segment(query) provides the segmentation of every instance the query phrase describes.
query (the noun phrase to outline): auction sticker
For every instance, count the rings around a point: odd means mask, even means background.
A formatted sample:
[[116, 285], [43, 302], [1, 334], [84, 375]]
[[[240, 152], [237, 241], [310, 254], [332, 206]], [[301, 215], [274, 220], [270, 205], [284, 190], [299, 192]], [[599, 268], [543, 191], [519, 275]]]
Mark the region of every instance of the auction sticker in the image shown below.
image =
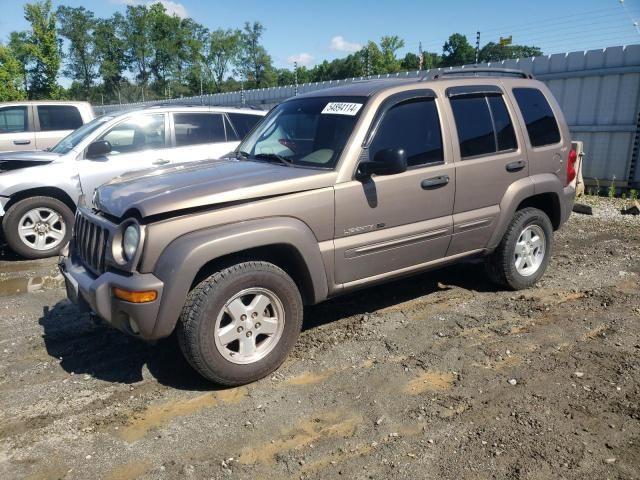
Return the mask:
[[336, 114], [354, 116], [356, 115], [362, 106], [363, 105], [358, 103], [338, 102], [329, 102], [325, 107], [321, 113], [324, 114]]

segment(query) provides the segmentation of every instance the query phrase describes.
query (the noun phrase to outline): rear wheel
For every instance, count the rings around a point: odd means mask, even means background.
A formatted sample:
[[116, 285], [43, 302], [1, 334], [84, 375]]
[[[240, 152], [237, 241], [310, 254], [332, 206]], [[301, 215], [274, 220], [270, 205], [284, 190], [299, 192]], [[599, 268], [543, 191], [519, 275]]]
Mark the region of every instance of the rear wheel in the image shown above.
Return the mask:
[[59, 200], [49, 197], [38, 196], [20, 200], [10, 207], [4, 217], [2, 224], [5, 239], [13, 251], [26, 258], [30, 259], [43, 258], [57, 255], [70, 239], [74, 218], [73, 212], [66, 204]]
[[300, 294], [293, 280], [282, 270], [273, 264], [265, 262], [244, 262], [217, 272], [196, 286], [189, 294], [177, 327], [177, 332], [181, 350], [191, 365], [207, 379], [226, 385], [241, 385], [267, 376], [280, 366], [297, 340], [302, 324], [303, 310]]
[[548, 265], [552, 251], [553, 241], [553, 228], [547, 215], [541, 210], [534, 208], [526, 208], [516, 212], [500, 244], [496, 249], [486, 260], [488, 274], [495, 283], [516, 290], [528, 288], [536, 283], [543, 275]]

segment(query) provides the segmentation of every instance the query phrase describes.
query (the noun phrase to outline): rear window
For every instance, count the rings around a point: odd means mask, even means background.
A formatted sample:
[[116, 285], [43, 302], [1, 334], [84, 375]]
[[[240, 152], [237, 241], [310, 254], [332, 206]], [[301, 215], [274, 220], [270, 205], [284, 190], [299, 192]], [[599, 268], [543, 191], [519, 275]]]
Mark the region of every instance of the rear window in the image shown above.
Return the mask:
[[255, 125], [262, 117], [258, 115], [254, 115], [235, 113], [229, 113], [227, 114], [233, 125], [240, 139], [244, 138]]
[[451, 98], [451, 103], [459, 139], [461, 158], [467, 158], [513, 150], [518, 147], [512, 122], [501, 95], [477, 95], [464, 95]]
[[82, 117], [76, 107], [65, 105], [39, 105], [37, 108], [40, 127], [40, 131], [49, 131], [74, 130], [83, 125]]
[[218, 114], [196, 113], [175, 113], [174, 118], [176, 147], [227, 141], [226, 140], [225, 132], [222, 115]]
[[558, 125], [550, 106], [544, 95], [540, 90], [532, 88], [514, 88], [513, 92], [524, 119], [532, 147], [538, 147], [557, 143], [561, 140]]
[[10, 107], [0, 108], [0, 133], [16, 133], [28, 131], [28, 120], [27, 107], [23, 106], [14, 106]]

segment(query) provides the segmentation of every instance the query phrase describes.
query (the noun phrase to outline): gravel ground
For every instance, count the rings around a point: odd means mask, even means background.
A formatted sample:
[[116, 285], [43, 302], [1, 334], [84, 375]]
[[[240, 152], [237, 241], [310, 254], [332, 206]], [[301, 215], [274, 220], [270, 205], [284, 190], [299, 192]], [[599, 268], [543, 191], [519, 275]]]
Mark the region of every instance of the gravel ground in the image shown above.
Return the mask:
[[0, 478], [58, 479], [289, 478], [398, 478], [619, 479], [640, 478], [640, 217], [622, 218], [608, 200], [600, 200], [593, 216], [573, 215], [566, 227], [555, 235], [555, 254], [545, 277], [536, 288], [520, 292], [498, 291], [486, 281], [479, 262], [470, 262], [362, 291], [307, 309], [307, 325], [293, 354], [274, 376], [244, 387], [224, 390], [203, 381], [184, 363], [172, 339], [148, 346], [79, 314], [65, 299], [53, 260], [20, 261], [4, 251], [0, 268]]

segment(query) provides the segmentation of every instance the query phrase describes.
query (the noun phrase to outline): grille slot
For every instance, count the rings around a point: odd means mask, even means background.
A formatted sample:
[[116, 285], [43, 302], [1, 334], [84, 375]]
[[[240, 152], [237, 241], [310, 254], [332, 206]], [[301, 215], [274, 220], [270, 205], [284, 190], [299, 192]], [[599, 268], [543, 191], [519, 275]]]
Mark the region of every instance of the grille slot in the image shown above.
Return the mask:
[[78, 212], [74, 226], [74, 239], [77, 253], [85, 267], [89, 268], [94, 274], [102, 274], [105, 270], [105, 258], [110, 234], [108, 229], [105, 228], [87, 218]]

